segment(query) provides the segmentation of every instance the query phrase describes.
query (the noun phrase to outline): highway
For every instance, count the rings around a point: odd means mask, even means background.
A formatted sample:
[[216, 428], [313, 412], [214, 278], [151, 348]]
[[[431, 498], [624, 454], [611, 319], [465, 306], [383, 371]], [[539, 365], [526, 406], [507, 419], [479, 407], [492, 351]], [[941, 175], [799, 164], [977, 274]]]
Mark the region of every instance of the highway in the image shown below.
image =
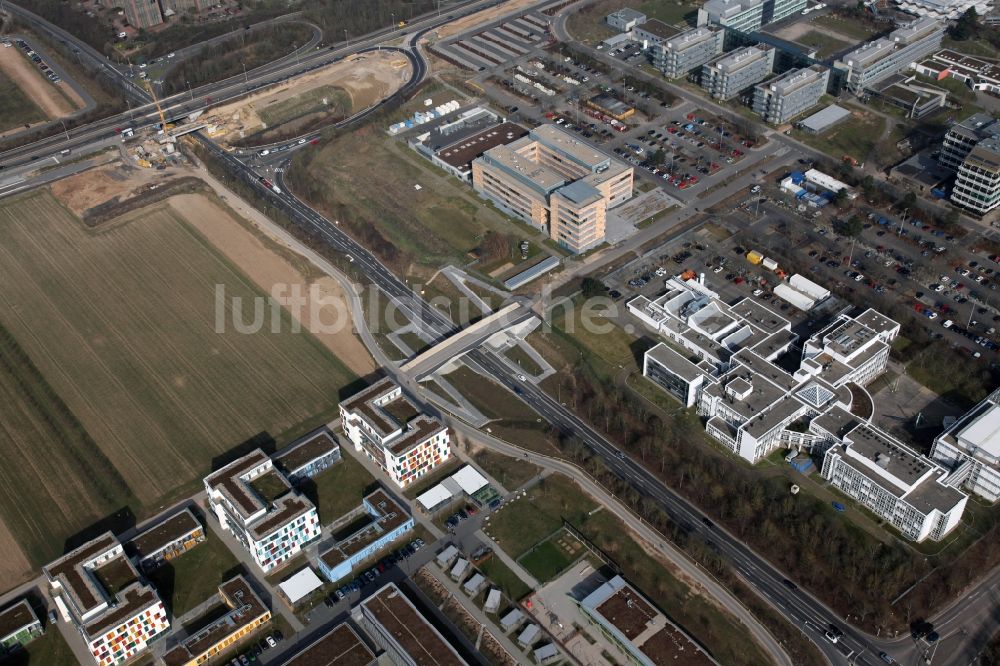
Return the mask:
[[[678, 524], [685, 524], [712, 543], [740, 575], [793, 624], [802, 628], [832, 664], [881, 664], [878, 654], [885, 649], [904, 665], [922, 663], [920, 652], [909, 639], [881, 641], [851, 629], [825, 605], [804, 591], [787, 584], [784, 575], [735, 537], [713, 523], [698, 508], [668, 488], [589, 425], [536, 386], [519, 380], [515, 372], [487, 349], [471, 351], [466, 358], [483, 373], [511, 391], [556, 427], [579, 438], [614, 472], [648, 498], [658, 503]], [[201, 134], [193, 136], [238, 178], [258, 189], [298, 224], [325, 239], [331, 249], [350, 256], [354, 265], [369, 281], [384, 291], [409, 318], [437, 340], [455, 332], [455, 325], [427, 303], [340, 228], [291, 194], [278, 173], [276, 180], [280, 192], [263, 184], [254, 169]], [[187, 93], [174, 96], [165, 101], [171, 117], [178, 117], [205, 106], [202, 96], [209, 93], [216, 100], [244, 95], [249, 86], [260, 87], [357, 52], [378, 48], [376, 36], [339, 51], [318, 51], [296, 63], [261, 68], [253, 79], [241, 77], [199, 88], [192, 102]], [[63, 135], [0, 155], [0, 164], [17, 163], [53, 154], [66, 147], [82, 146], [115, 136], [114, 128], [122, 119], [121, 115], [71, 132], [69, 141]], [[407, 39], [408, 46], [399, 50], [408, 55], [413, 65], [412, 79], [400, 90], [403, 96], [412, 91], [428, 74], [423, 56], [413, 46], [421, 34], [448, 20], [429, 20]], [[140, 127], [158, 122], [155, 110], [146, 105], [131, 120], [131, 126]], [[822, 636], [829, 624], [839, 625], [846, 633], [835, 645]], [[464, 7], [465, 14], [495, 3], [491, 0]], [[376, 107], [362, 112], [348, 122], [356, 122], [376, 111]], [[126, 92], [135, 83], [123, 76]], [[988, 579], [995, 586], [998, 578], [996, 572]], [[960, 655], [963, 650], [955, 649], [948, 656]], [[981, 595], [991, 602], [993, 595]]]

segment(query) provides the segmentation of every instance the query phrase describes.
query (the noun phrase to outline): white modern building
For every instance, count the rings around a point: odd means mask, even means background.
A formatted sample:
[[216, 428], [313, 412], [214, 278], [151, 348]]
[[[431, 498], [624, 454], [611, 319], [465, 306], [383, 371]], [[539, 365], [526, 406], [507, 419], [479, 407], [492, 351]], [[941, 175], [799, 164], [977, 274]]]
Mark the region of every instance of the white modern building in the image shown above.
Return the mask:
[[992, 11], [993, 7], [992, 2], [985, 2], [981, 0], [896, 0], [897, 6], [903, 11], [916, 16], [932, 18], [941, 21], [958, 20], [969, 8], [975, 8], [978, 16], [983, 17]]
[[806, 0], [709, 0], [698, 10], [697, 25], [701, 26], [710, 24], [729, 28], [746, 33], [753, 32], [768, 24], [779, 21], [790, 16], [801, 12], [807, 5]]
[[696, 28], [682, 33], [659, 43], [653, 50], [653, 64], [668, 78], [674, 79], [686, 76], [689, 72], [697, 70], [723, 53], [724, 29], [710, 25]]
[[236, 460], [204, 479], [204, 484], [210, 507], [223, 528], [234, 535], [262, 571], [268, 572], [283, 564], [300, 552], [304, 545], [321, 536], [321, 528], [316, 508], [306, 497], [293, 488], [285, 477], [274, 465], [272, 459], [259, 448]]
[[934, 441], [930, 457], [952, 470], [952, 475], [960, 481], [965, 489], [991, 502], [996, 502], [1000, 497], [1000, 390], [997, 390], [947, 429]]
[[986, 215], [1000, 206], [1000, 137], [993, 136], [980, 141], [972, 148], [958, 169], [958, 175], [950, 199], [953, 203], [966, 209], [979, 216]]
[[117, 666], [130, 660], [145, 649], [151, 640], [169, 629], [169, 620], [163, 604], [154, 589], [143, 581], [125, 553], [121, 543], [110, 531], [86, 543], [43, 568], [50, 587], [49, 592], [65, 621], [72, 623], [80, 633], [98, 666]]
[[872, 85], [892, 75], [904, 70], [940, 48], [945, 26], [933, 18], [925, 17], [893, 31], [886, 37], [867, 43], [844, 56], [834, 63], [834, 68], [844, 71], [848, 90], [859, 95]]
[[827, 89], [830, 73], [828, 69], [818, 64], [808, 68], [794, 69], [773, 80], [756, 85], [754, 93], [753, 108], [767, 123], [778, 125], [786, 123], [815, 106]]
[[387, 377], [340, 404], [340, 413], [345, 434], [359, 452], [363, 452], [372, 460], [400, 487], [406, 487], [450, 458], [450, 437], [448, 428], [433, 417], [420, 413], [412, 403], [403, 396], [400, 386]]
[[626, 7], [607, 15], [606, 20], [608, 26], [621, 32], [628, 32], [637, 26], [646, 22], [647, 18], [645, 14], [630, 8]]
[[701, 86], [712, 98], [725, 101], [732, 98], [766, 78], [771, 72], [774, 64], [775, 50], [772, 46], [762, 44], [739, 49], [712, 62], [702, 67]]
[[885, 520], [910, 540], [920, 542], [926, 539], [939, 540], [957, 526], [969, 497], [955, 487], [957, 479], [950, 476], [945, 468], [911, 449], [868, 423], [861, 423], [852, 428], [827, 450], [823, 460], [822, 477]]

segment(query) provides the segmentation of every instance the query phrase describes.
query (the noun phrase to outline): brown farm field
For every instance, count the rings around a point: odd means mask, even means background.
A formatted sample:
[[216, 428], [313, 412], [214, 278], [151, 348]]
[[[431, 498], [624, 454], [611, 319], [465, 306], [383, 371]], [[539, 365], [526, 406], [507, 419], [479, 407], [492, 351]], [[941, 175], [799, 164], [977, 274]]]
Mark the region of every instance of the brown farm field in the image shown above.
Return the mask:
[[309, 334], [291, 332], [289, 316], [279, 310], [279, 332], [272, 332], [270, 318], [260, 333], [239, 333], [230, 318], [220, 334], [216, 317], [216, 285], [225, 285], [227, 315], [237, 296], [243, 299], [244, 322], [253, 320], [251, 300], [262, 292], [220, 254], [166, 202], [142, 209], [95, 230], [88, 229], [47, 191], [11, 199], [0, 206], [0, 323], [9, 334], [0, 369], [0, 451], [6, 462], [0, 469], [0, 517], [34, 565], [61, 553], [65, 539], [125, 506], [139, 517], [156, 511], [164, 503], [195, 490], [201, 477], [238, 445], [261, 433], [277, 436], [315, 415], [333, 411], [342, 391], [356, 376]]

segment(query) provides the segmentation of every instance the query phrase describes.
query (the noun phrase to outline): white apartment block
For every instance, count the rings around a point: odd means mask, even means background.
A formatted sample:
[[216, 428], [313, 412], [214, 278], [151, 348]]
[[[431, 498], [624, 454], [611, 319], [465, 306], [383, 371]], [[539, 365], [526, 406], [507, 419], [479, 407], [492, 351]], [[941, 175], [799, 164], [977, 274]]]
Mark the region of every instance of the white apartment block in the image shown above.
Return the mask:
[[737, 96], [743, 91], [765, 79], [772, 72], [775, 56], [775, 49], [771, 46], [761, 44], [740, 49], [702, 67], [701, 86], [712, 98], [725, 101]]
[[834, 68], [845, 71], [846, 78], [846, 87], [852, 92], [859, 95], [867, 88], [880, 81], [909, 67], [940, 48], [945, 27], [933, 18], [925, 17], [893, 31], [886, 37], [867, 43], [844, 56], [834, 63]]
[[686, 76], [689, 72], [697, 70], [723, 53], [724, 29], [709, 25], [686, 31], [656, 45], [653, 51], [653, 64], [668, 78], [674, 79]]
[[321, 526], [316, 508], [306, 497], [294, 490], [281, 472], [275, 467], [271, 458], [258, 449], [227, 465], [203, 480], [210, 507], [218, 519], [222, 527], [234, 535], [262, 571], [269, 572], [300, 553], [304, 545], [321, 536]]
[[829, 80], [830, 72], [827, 68], [817, 65], [808, 68], [794, 69], [774, 80], [757, 85], [754, 92], [753, 109], [769, 124], [784, 124], [815, 106], [826, 91]]
[[357, 451], [362, 451], [381, 468], [399, 487], [406, 487], [450, 458], [450, 436], [448, 428], [432, 417], [421, 413], [403, 396], [401, 387], [386, 377], [340, 404], [341, 421], [345, 433]]
[[958, 169], [958, 175], [950, 198], [953, 203], [981, 216], [990, 212], [1000, 206], [1000, 137], [989, 137], [979, 142], [970, 151]]
[[1000, 390], [997, 390], [943, 432], [934, 442], [931, 453], [933, 459], [952, 470], [952, 476], [956, 477], [965, 489], [991, 502], [996, 502], [1000, 497]]
[[901, 532], [906, 538], [918, 542], [928, 539], [938, 541], [957, 526], [969, 497], [955, 488], [956, 481], [944, 468], [867, 423], [860, 423], [842, 435], [839, 442], [827, 449], [823, 461], [822, 476], [843, 492], [861, 503]]
[[149, 641], [169, 629], [169, 621], [163, 604], [154, 589], [142, 581], [118, 540], [110, 531], [79, 547], [43, 568], [50, 587], [50, 593], [65, 620], [77, 628], [98, 666], [119, 666], [145, 650]]

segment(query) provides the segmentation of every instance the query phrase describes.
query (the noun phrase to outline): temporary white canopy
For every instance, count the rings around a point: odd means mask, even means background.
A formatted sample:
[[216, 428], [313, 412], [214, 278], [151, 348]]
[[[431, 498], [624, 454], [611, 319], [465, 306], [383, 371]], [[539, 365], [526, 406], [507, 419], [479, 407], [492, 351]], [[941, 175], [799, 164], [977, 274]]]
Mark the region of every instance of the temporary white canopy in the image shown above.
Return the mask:
[[471, 495], [484, 487], [488, 484], [486, 478], [470, 465], [466, 465], [460, 469], [454, 474], [451, 477], [461, 488], [466, 494]]
[[292, 605], [310, 594], [315, 590], [322, 587], [323, 583], [309, 566], [279, 584], [280, 589]]
[[424, 493], [418, 496], [417, 500], [427, 511], [431, 511], [443, 503], [451, 499], [452, 495], [443, 485], [439, 484], [433, 487]]

